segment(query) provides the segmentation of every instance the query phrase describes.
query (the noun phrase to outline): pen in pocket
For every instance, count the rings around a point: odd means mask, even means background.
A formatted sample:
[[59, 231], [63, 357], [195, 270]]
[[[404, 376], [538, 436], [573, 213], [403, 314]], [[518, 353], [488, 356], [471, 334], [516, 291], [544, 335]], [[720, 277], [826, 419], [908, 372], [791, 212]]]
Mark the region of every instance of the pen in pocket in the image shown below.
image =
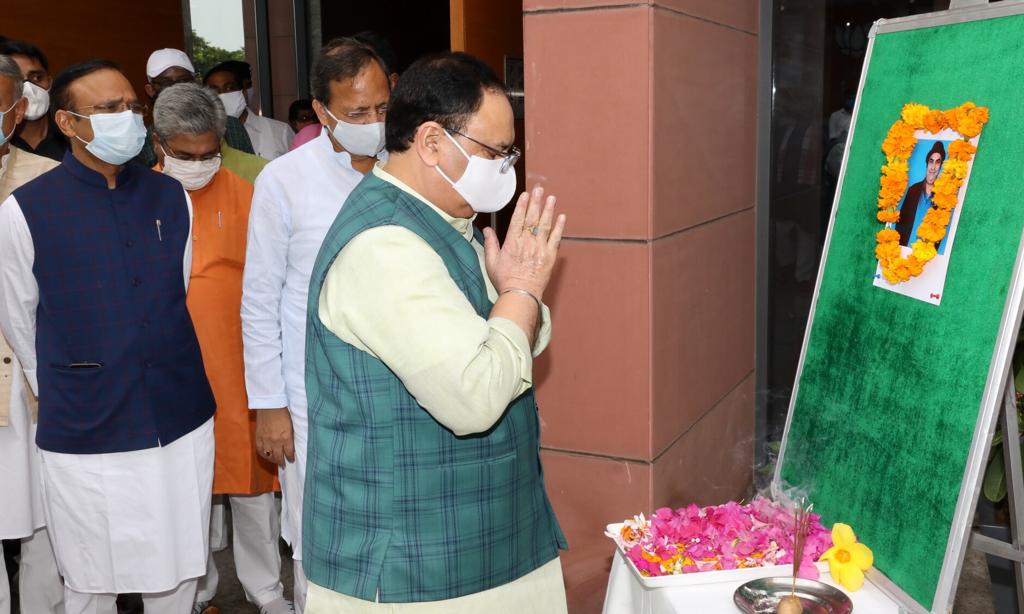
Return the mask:
[[160, 219], [155, 219], [155, 223], [156, 229], [157, 230], [158, 240], [162, 242], [161, 221]]

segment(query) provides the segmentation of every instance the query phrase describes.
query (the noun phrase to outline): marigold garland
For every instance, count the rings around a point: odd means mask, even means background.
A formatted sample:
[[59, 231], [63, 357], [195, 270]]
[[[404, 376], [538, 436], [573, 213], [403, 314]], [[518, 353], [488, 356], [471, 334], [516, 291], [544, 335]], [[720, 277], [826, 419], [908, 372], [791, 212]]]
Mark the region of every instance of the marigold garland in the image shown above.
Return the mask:
[[[957, 204], [959, 191], [967, 174], [968, 164], [976, 152], [976, 147], [970, 143], [970, 139], [978, 136], [989, 118], [988, 109], [969, 102], [947, 111], [933, 110], [922, 104], [908, 103], [903, 107], [900, 118], [892, 126], [881, 146], [887, 161], [881, 169], [877, 219], [886, 225], [876, 236], [877, 245], [875, 251], [884, 277], [891, 284], [901, 283], [921, 274], [926, 263], [937, 255], [937, 246], [946, 235], [952, 211]], [[907, 188], [909, 168], [908, 161], [917, 143], [914, 134], [916, 130], [924, 130], [933, 134], [947, 128], [958, 132], [963, 138], [951, 142], [943, 165], [933, 187], [932, 204], [917, 229], [918, 240], [911, 246], [912, 254], [902, 257], [899, 232], [887, 226], [899, 222], [899, 205]]]

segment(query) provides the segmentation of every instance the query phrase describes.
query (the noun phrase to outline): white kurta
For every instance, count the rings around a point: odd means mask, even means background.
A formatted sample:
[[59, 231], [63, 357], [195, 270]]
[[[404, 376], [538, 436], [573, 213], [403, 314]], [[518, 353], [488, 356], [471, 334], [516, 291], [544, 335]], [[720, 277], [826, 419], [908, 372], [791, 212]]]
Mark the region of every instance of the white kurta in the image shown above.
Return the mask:
[[247, 393], [251, 409], [289, 408], [295, 435], [296, 463], [288, 463], [281, 472], [282, 492], [282, 537], [292, 546], [294, 559], [301, 560], [301, 523], [306, 441], [308, 428], [304, 370], [307, 301], [310, 275], [324, 237], [351, 191], [364, 177], [351, 167], [351, 158], [346, 152], [336, 153], [328, 136], [323, 132], [318, 138], [268, 164], [257, 178], [250, 216], [243, 284], [242, 319]]
[[22, 374], [21, 365], [16, 356], [5, 354], [4, 358], [11, 358], [12, 372], [9, 407], [9, 425], [0, 428], [0, 492], [4, 493], [0, 507], [0, 539], [11, 539], [28, 537], [45, 524], [41, 496], [39, 469], [39, 454], [35, 444], [36, 425], [32, 422], [30, 412], [25, 400], [27, 383]]
[[[150, 593], [170, 590], [185, 580], [205, 574], [213, 468], [213, 420], [166, 446], [128, 452], [105, 454], [69, 454], [41, 451], [42, 503], [59, 568], [69, 588], [82, 593]], [[29, 385], [37, 395], [35, 340], [35, 315], [40, 293], [33, 272], [35, 252], [30, 230], [14, 195], [0, 204], [0, 328], [23, 366]], [[191, 268], [191, 242], [189, 238], [183, 257], [183, 283], [187, 289]], [[192, 208], [186, 192], [186, 202], [191, 218]]]
[[273, 160], [288, 152], [295, 135], [288, 123], [259, 115], [249, 108], [244, 126], [251, 140], [255, 154], [268, 160]]

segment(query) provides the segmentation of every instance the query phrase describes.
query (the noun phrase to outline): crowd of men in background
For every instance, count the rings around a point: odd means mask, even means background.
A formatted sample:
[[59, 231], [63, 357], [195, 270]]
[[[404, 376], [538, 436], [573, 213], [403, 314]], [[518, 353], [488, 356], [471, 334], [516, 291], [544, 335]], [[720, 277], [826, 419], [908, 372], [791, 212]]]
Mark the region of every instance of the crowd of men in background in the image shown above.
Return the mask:
[[[520, 197], [506, 242], [473, 227], [474, 214], [497, 211], [515, 195], [512, 111], [500, 79], [469, 55], [449, 53], [419, 60], [400, 78], [389, 45], [370, 32], [327, 42], [314, 65], [311, 98], [292, 103], [286, 124], [254, 110], [252, 68], [242, 61], [224, 61], [200, 75], [181, 49], [155, 49], [146, 65], [145, 101], [115, 63], [87, 60], [51, 76], [46, 54], [29, 42], [0, 38], [0, 492], [0, 539], [19, 541], [18, 592], [22, 614], [117, 613], [119, 596], [138, 593], [147, 614], [215, 614], [219, 575], [211, 552], [226, 543], [223, 518], [230, 505], [232, 553], [245, 598], [263, 614], [351, 612], [566, 611], [557, 550], [566, 546], [543, 487], [531, 365], [550, 340], [550, 315], [542, 301], [565, 222], [540, 188]], [[279, 538], [292, 549], [294, 585], [285, 599]], [[7, 574], [0, 574], [0, 614], [13, 606]]]

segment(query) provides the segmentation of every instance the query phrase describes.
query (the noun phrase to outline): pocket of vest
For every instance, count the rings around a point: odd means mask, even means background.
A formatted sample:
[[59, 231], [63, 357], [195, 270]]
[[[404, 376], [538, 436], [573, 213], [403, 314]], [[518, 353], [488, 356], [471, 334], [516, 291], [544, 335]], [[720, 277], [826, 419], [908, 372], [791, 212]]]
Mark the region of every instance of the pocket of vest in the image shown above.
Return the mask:
[[476, 466], [480, 466], [505, 463], [510, 462], [516, 458], [517, 454], [515, 450], [494, 457], [486, 458], [477, 458], [444, 463], [439, 464], [439, 468], [443, 470], [448, 469], [471, 468]]
[[51, 364], [50, 367], [58, 371], [73, 372], [71, 373], [77, 372], [101, 369], [104, 363], [85, 361], [75, 362], [65, 364]]

